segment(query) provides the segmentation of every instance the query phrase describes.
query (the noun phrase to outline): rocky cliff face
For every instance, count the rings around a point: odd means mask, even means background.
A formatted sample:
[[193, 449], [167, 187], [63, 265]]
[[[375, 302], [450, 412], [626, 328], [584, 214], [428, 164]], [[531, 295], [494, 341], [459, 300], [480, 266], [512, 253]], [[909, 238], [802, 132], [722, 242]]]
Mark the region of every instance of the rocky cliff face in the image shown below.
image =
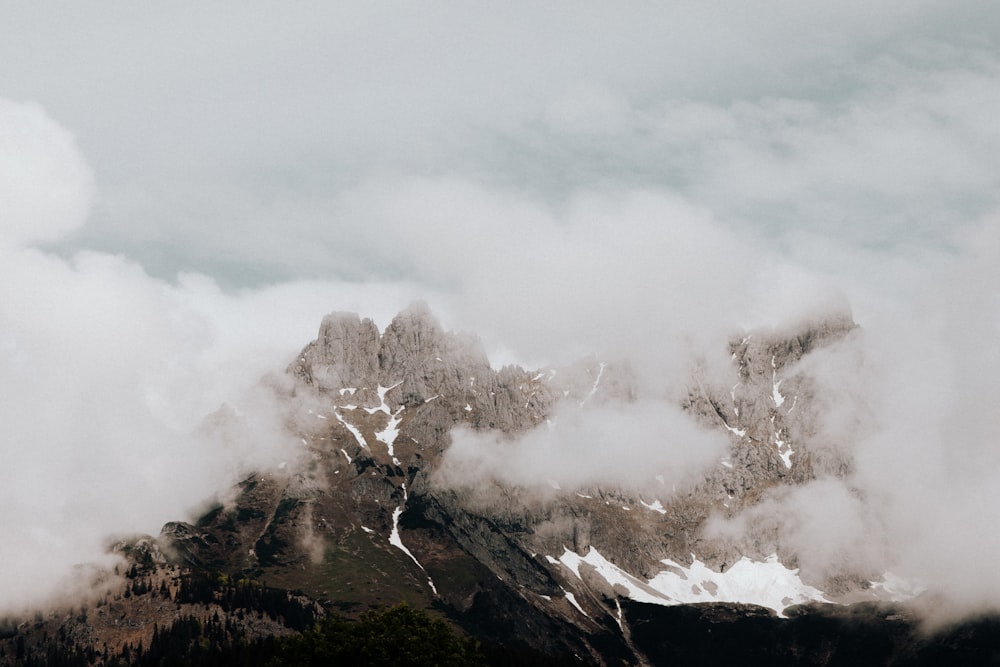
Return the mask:
[[[810, 449], [810, 434], [815, 430], [810, 378], [796, 364], [816, 349], [849, 335], [855, 326], [849, 316], [836, 316], [782, 333], [759, 331], [734, 337], [728, 349], [735, 385], [720, 386], [694, 368], [690, 388], [681, 406], [696, 421], [727, 436], [729, 453], [694, 483], [650, 497], [628, 488], [551, 489], [546, 493], [494, 480], [479, 480], [472, 486], [438, 485], [434, 476], [457, 425], [509, 439], [540, 427], [563, 405], [635, 400], [639, 395], [628, 365], [586, 359], [569, 368], [530, 371], [517, 367], [493, 368], [475, 337], [444, 332], [426, 307], [418, 304], [397, 316], [384, 332], [355, 314], [335, 313], [323, 319], [318, 335], [287, 368], [295, 387], [280, 398], [289, 405], [289, 422], [309, 452], [301, 468], [266, 472], [244, 480], [233, 503], [210, 512], [196, 525], [168, 524], [160, 540], [179, 561], [260, 577], [350, 609], [407, 600], [416, 605], [443, 608], [469, 630], [498, 641], [521, 641], [550, 653], [571, 652], [605, 662], [609, 656], [642, 661], [621, 611], [621, 599], [665, 605], [693, 602], [759, 602], [776, 609], [823, 596], [780, 562], [789, 559], [776, 535], [758, 531], [750, 542], [707, 540], [701, 530], [709, 515], [729, 516], [757, 502], [770, 489], [844, 471], [850, 462], [826, 451], [819, 456]], [[765, 572], [786, 583], [751, 600], [741, 588]]]

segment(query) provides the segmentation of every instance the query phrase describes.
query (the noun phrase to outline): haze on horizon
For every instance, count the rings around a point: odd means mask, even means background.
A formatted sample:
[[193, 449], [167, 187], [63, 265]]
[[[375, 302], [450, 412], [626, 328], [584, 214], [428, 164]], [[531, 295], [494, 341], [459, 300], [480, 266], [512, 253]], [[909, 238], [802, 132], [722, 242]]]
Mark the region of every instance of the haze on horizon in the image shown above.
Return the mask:
[[[864, 354], [823, 368], [831, 388], [868, 405], [877, 419], [856, 444], [859, 464], [850, 488], [804, 487], [794, 500], [802, 542], [849, 548], [877, 528], [887, 532], [896, 566], [916, 576], [935, 576], [963, 604], [984, 607], [1000, 602], [1000, 540], [981, 528], [997, 523], [1000, 348], [1000, 184], [994, 160], [1000, 149], [1000, 13], [978, 2], [879, 3], [641, 4], [613, 10], [595, 3], [509, 4], [484, 10], [445, 2], [415, 6], [252, 3], [119, 8], [114, 14], [79, 5], [0, 7], [0, 272], [0, 499], [8, 509], [0, 541], [0, 610], [42, 600], [82, 563], [100, 561], [109, 534], [158, 531], [161, 523], [184, 516], [241, 470], [295, 454], [261, 407], [264, 438], [239, 450], [206, 447], [190, 434], [204, 414], [242, 397], [262, 373], [283, 368], [330, 310], [355, 310], [383, 325], [412, 299], [425, 299], [447, 327], [478, 332], [495, 363], [556, 364], [589, 353], [639, 358], [652, 381], [675, 382], [690, 358], [741, 328], [779, 325], [846, 302], [865, 331]], [[853, 433], [855, 414], [833, 410], [827, 428]], [[851, 501], [859, 488], [872, 500], [874, 518]], [[829, 535], [800, 527], [838, 525]]]

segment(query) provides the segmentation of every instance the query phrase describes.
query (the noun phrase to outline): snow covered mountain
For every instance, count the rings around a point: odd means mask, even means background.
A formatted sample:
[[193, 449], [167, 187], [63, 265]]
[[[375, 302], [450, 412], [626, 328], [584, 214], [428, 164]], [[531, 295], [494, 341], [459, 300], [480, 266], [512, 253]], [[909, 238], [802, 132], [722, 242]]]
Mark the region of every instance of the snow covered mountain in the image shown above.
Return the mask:
[[[784, 332], [762, 331], [738, 334], [723, 351], [724, 373], [703, 360], [693, 360], [685, 392], [648, 395], [627, 362], [587, 358], [567, 368], [527, 370], [511, 366], [494, 370], [475, 337], [445, 332], [425, 306], [419, 304], [398, 315], [384, 331], [353, 313], [332, 313], [284, 373], [263, 380], [301, 448], [273, 470], [258, 470], [228, 492], [195, 523], [172, 522], [155, 538], [126, 541], [117, 546], [140, 568], [129, 576], [143, 582], [138, 597], [157, 589], [177, 595], [190, 573], [209, 573], [211, 582], [256, 581], [349, 614], [402, 602], [439, 613], [482, 641], [601, 664], [650, 663], [684, 654], [678, 644], [668, 651], [657, 637], [667, 623], [693, 622], [687, 608], [697, 604], [699, 623], [778, 623], [780, 618], [840, 618], [829, 601], [886, 598], [889, 585], [870, 572], [842, 571], [805, 580], [796, 566], [796, 554], [766, 519], [759, 517], [738, 534], [712, 534], [707, 522], [739, 516], [774, 491], [850, 470], [850, 456], [840, 443], [824, 440], [817, 427], [816, 387], [804, 361], [817, 350], [851, 336], [857, 325], [840, 313]], [[660, 418], [686, 421], [689, 431], [664, 428], [638, 450], [625, 441], [638, 435], [613, 420]], [[236, 439], [247, 425], [239, 411], [223, 409], [206, 420], [204, 428]], [[668, 458], [616, 461], [661, 448], [702, 448], [684, 467]], [[872, 607], [865, 617], [881, 625], [901, 616]], [[102, 609], [94, 609], [89, 625], [111, 624]], [[766, 638], [793, 626], [767, 625]], [[208, 593], [224, 616], [235, 612]]]
[[[558, 480], [558, 467], [542, 489], [487, 467], [468, 479], [450, 454], [454, 433], [495, 434], [497, 449], [566, 417], [566, 410], [589, 410], [593, 406], [627, 406], [641, 398], [627, 364], [588, 359], [564, 369], [493, 368], [473, 337], [444, 332], [425, 306], [417, 305], [397, 316], [384, 332], [354, 314], [338, 313], [325, 317], [316, 340], [308, 344], [287, 370], [293, 381], [275, 388], [307, 455], [298, 462], [245, 480], [234, 501], [209, 513], [196, 525], [168, 524], [159, 540], [189, 564], [245, 573], [349, 607], [392, 603], [402, 598], [422, 606], [439, 605], [465, 618], [507, 619], [504, 632], [479, 627], [500, 641], [515, 636], [540, 647], [598, 656], [603, 651], [577, 638], [608, 635], [607, 641], [628, 644], [620, 599], [662, 605], [716, 602], [755, 604], [780, 613], [791, 605], [831, 599], [820, 582], [804, 582], [776, 541], [758, 533], [750, 543], [705, 538], [700, 529], [711, 514], [735, 514], [775, 485], [794, 485], [845, 464], [832, 451], [810, 452], [809, 378], [787, 370], [816, 348], [849, 335], [855, 325], [846, 315], [812, 323], [789, 335], [747, 334], [734, 339], [728, 352], [738, 383], [716, 387], [695, 365], [690, 390], [679, 406], [696, 422], [729, 444], [717, 461], [684, 486], [664, 485], [664, 471], [646, 470], [644, 484], [569, 486]], [[620, 443], [608, 441], [604, 456], [615, 458]], [[570, 629], [552, 633], [552, 622]]]

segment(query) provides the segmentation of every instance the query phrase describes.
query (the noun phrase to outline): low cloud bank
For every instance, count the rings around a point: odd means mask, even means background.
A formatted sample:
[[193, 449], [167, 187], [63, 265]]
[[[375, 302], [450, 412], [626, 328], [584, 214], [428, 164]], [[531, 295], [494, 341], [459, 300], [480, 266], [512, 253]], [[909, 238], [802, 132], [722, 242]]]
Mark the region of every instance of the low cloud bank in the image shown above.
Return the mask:
[[862, 323], [863, 329], [844, 344], [805, 360], [799, 368], [816, 378], [819, 421], [813, 442], [836, 447], [851, 458], [851, 466], [844, 478], [822, 478], [801, 486], [773, 491], [759, 505], [730, 520], [713, 519], [706, 528], [709, 536], [750, 536], [773, 528], [784, 548], [796, 555], [804, 576], [817, 580], [840, 574], [867, 573], [877, 578], [888, 571], [927, 591], [924, 601], [928, 617], [937, 622], [1000, 607], [1000, 577], [994, 565], [1000, 554], [1000, 543], [991, 527], [1000, 521], [997, 497], [1000, 492], [1000, 421], [995, 410], [1000, 400], [1000, 303], [990, 286], [1000, 284], [1000, 244], [995, 221], [988, 221], [955, 239], [955, 255], [936, 264], [937, 270], [912, 287], [917, 297], [909, 301], [897, 300]]
[[[57, 238], [83, 225], [95, 196], [93, 178], [70, 133], [36, 105], [0, 101], [0, 397], [0, 503], [6, 509], [0, 546], [0, 613], [20, 610], [77, 590], [89, 567], [114, 562], [106, 552], [110, 537], [134, 533], [157, 533], [164, 522], [184, 518], [248, 471], [295, 459], [299, 442], [286, 431], [280, 409], [256, 383], [265, 373], [282, 370], [298, 349], [315, 334], [315, 324], [332, 303], [356, 308], [386, 320], [414, 296], [408, 288], [383, 282], [351, 287], [333, 283], [297, 282], [228, 294], [203, 275], [181, 275], [175, 284], [157, 280], [128, 258], [96, 252], [77, 252], [65, 258], [38, 250], [33, 244]], [[227, 403], [243, 415], [231, 430], [200, 429], [203, 418]]]
[[705, 430], [677, 408], [663, 401], [645, 400], [629, 404], [606, 403], [599, 406], [565, 406], [552, 420], [513, 440], [491, 432], [478, 432], [463, 428], [452, 431], [452, 444], [446, 453], [438, 477], [439, 482], [448, 485], [470, 487], [492, 480], [545, 492], [558, 488], [570, 490], [601, 486], [619, 486], [667, 493], [690, 482], [727, 452], [727, 439], [724, 434]]

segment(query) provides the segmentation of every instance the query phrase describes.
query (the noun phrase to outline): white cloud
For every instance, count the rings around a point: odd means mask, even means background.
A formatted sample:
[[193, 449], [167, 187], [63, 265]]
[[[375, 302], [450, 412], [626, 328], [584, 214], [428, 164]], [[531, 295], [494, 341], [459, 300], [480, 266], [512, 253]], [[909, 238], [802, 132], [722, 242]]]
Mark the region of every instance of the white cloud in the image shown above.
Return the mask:
[[816, 396], [819, 419], [813, 443], [852, 455], [852, 471], [843, 479], [824, 478], [794, 489], [773, 492], [763, 503], [730, 522], [712, 522], [709, 534], [740, 534], [764, 524], [777, 528], [782, 546], [797, 555], [804, 576], [817, 578], [854, 569], [876, 576], [887, 569], [929, 589], [936, 608], [928, 611], [939, 617], [997, 608], [1000, 597], [1000, 579], [993, 574], [1000, 544], [988, 527], [1000, 520], [995, 499], [1000, 492], [1000, 424], [995, 415], [1000, 396], [1000, 301], [989, 286], [998, 284], [997, 261], [1000, 257], [996, 217], [952, 240], [958, 253], [936, 259], [911, 287], [909, 300], [896, 299], [861, 320], [863, 328], [847, 341], [806, 358], [798, 369], [817, 378]]
[[612, 485], [667, 493], [694, 480], [726, 452], [727, 437], [723, 434], [704, 430], [676, 407], [666, 402], [648, 400], [630, 404], [604, 404], [594, 407], [564, 406], [549, 424], [541, 426], [516, 439], [507, 439], [495, 433], [457, 429], [452, 433], [453, 443], [446, 453], [438, 479], [444, 485], [474, 488], [483, 482], [494, 480], [543, 492], [550, 491], [553, 483], [566, 490]]
[[[991, 135], [996, 104], [993, 13], [972, 3], [840, 3], [826, 7], [783, 2], [737, 9], [723, 3], [649, 5], [630, 9], [513, 4], [484, 11], [439, 4], [410, 9], [343, 5], [291, 9], [260, 1], [235, 12], [220, 6], [197, 6], [184, 13], [140, 8], [109, 21], [81, 8], [28, 7], [6, 13], [0, 60], [16, 64], [0, 74], [6, 95], [38, 100], [77, 133], [101, 183], [102, 201], [74, 244], [127, 253], [170, 279], [177, 270], [215, 271], [231, 285], [258, 269], [265, 277], [363, 277], [365, 248], [353, 240], [366, 221], [337, 216], [338, 195], [393, 175], [458, 175], [473, 182], [508, 183], [550, 199], [605, 185], [678, 188], [727, 222], [743, 218], [753, 227], [775, 225], [777, 215], [790, 227], [869, 226], [857, 217], [872, 205], [853, 187], [870, 173], [904, 189], [876, 214], [892, 213], [930, 179], [920, 161], [900, 158], [919, 150], [949, 164], [936, 172], [968, 203], [962, 180], [994, 151], [978, 139]], [[919, 171], [908, 187], [902, 174]]]
[[0, 161], [0, 244], [18, 244], [56, 239], [83, 224], [93, 198], [93, 178], [88, 166], [80, 155], [72, 135], [49, 118], [38, 104], [20, 104], [0, 99], [0, 154], [7, 158]]
[[[3, 94], [44, 105], [0, 101], [0, 383], [4, 395], [0, 499], [18, 510], [17, 539], [1, 543], [2, 560], [56, 569], [97, 555], [101, 530], [155, 529], [227, 473], [225, 456], [184, 485], [162, 481], [186, 475], [183, 456], [197, 457], [185, 434], [203, 413], [240, 394], [262, 371], [282, 367], [330, 309], [354, 309], [382, 323], [413, 298], [425, 298], [450, 327], [478, 331], [508, 358], [551, 364], [586, 353], [638, 357], [645, 385], [668, 390], [692, 353], [715, 350], [736, 326], [775, 324], [845, 297], [865, 330], [865, 381], [858, 387], [850, 365], [820, 367], [853, 405], [873, 401], [877, 423], [857, 429], [858, 485], [900, 545], [918, 545], [895, 556], [913, 574], [930, 573], [948, 557], [986, 564], [1000, 552], [978, 527], [993, 522], [994, 462], [997, 353], [995, 154], [1000, 153], [997, 13], [975, 3], [775, 3], [735, 9], [730, 2], [632, 7], [503, 5], [488, 13], [442, 4], [411, 9], [336, 5], [299, 9], [264, 2], [241, 8], [199, 6], [188, 12], [137, 7], [110, 19], [84, 8], [29, 6], [5, 12], [0, 42]], [[851, 517], [854, 496], [816, 485], [817, 494]], [[858, 426], [849, 409], [828, 413], [829, 437]], [[0, 592], [30, 579], [14, 568], [0, 574]], [[658, 418], [638, 408], [635, 427], [644, 433]], [[163, 490], [155, 501], [123, 503], [150, 488]], [[953, 569], [953, 587], [975, 587]], [[582, 461], [601, 458], [599, 441]], [[542, 446], [561, 457], [559, 439]]]
[[[8, 243], [0, 246], [0, 404], [0, 501], [7, 510], [0, 546], [0, 610], [9, 611], [76, 588], [80, 565], [109, 562], [105, 550], [110, 536], [134, 532], [157, 533], [164, 522], [182, 518], [214, 494], [225, 490], [241, 472], [295, 458], [297, 439], [284, 431], [275, 404], [250, 389], [266, 371], [280, 371], [304, 343], [313, 338], [320, 316], [334, 304], [367, 311], [383, 323], [415, 296], [403, 286], [390, 284], [354, 285], [297, 282], [228, 295], [206, 276], [184, 275], [174, 285], [152, 278], [137, 263], [120, 256], [82, 250], [65, 259], [23, 245], [35, 240], [51, 239], [83, 222], [92, 185], [87, 167], [73, 147], [72, 137], [36, 108], [0, 102], [0, 126], [17, 139], [16, 150], [0, 153], [0, 174], [20, 174], [21, 165], [44, 165], [11, 183], [1, 231]], [[237, 438], [207, 438], [194, 432], [203, 418], [226, 402], [240, 406], [252, 426]]]

